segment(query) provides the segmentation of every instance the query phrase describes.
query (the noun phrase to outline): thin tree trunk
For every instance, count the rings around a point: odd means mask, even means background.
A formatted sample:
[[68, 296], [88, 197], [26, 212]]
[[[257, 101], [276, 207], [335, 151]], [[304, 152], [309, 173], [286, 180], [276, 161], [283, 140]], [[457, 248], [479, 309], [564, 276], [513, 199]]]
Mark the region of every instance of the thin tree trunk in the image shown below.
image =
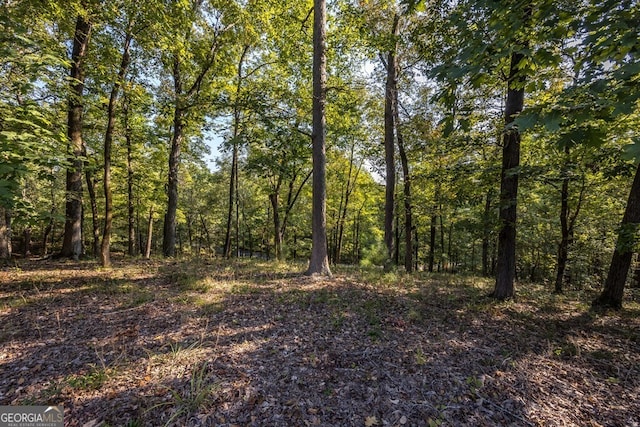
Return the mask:
[[149, 259], [150, 257], [151, 249], [152, 245], [153, 223], [153, 206], [151, 206], [149, 212], [148, 222], [147, 229], [147, 238], [146, 242], [144, 255], [145, 259]]
[[493, 191], [489, 190], [486, 195], [485, 204], [483, 215], [483, 224], [482, 247], [482, 275], [486, 277], [490, 276], [491, 268], [490, 269], [489, 256], [490, 243], [491, 231], [491, 206], [492, 192]]
[[570, 147], [567, 145], [564, 150], [565, 156], [564, 164], [562, 170], [561, 203], [560, 221], [561, 225], [561, 240], [558, 247], [557, 270], [554, 292], [559, 294], [563, 292], [564, 275], [568, 257], [568, 249], [570, 236], [569, 223], [569, 188], [570, 178], [568, 168]]
[[135, 217], [134, 194], [134, 188], [133, 155], [133, 143], [132, 130], [129, 124], [129, 99], [125, 92], [124, 96], [123, 113], [125, 132], [125, 140], [127, 152], [127, 169], [128, 221], [128, 255], [133, 257], [136, 253], [136, 240], [135, 225], [136, 221]]
[[514, 282], [516, 271], [516, 234], [517, 200], [520, 154], [520, 134], [517, 128], [508, 126], [515, 120], [516, 115], [522, 111], [524, 106], [524, 86], [525, 78], [519, 68], [524, 56], [520, 51], [512, 52], [511, 58], [507, 97], [505, 108], [505, 130], [503, 138], [503, 144], [499, 220], [500, 218], [500, 229], [498, 239], [497, 271], [495, 287], [492, 296], [497, 299], [502, 300], [514, 297]]
[[274, 246], [275, 256], [277, 260], [282, 260], [282, 241], [281, 226], [279, 213], [278, 188], [275, 193], [269, 194], [269, 198], [273, 209], [273, 216], [274, 238]]
[[69, 161], [70, 165], [67, 170], [66, 183], [66, 191], [65, 228], [61, 255], [76, 260], [81, 256], [83, 247], [82, 242], [82, 177], [83, 161], [82, 157], [83, 149], [82, 129], [83, 115], [84, 69], [84, 61], [88, 48], [91, 29], [91, 24], [82, 15], [78, 15], [74, 35], [71, 62], [70, 79], [71, 91], [68, 103], [68, 114], [67, 133], [69, 140]]
[[412, 226], [411, 185], [411, 180], [407, 157], [404, 142], [400, 128], [399, 111], [399, 107], [397, 95], [397, 88], [394, 88], [394, 95], [395, 99], [394, 106], [394, 117], [399, 153], [401, 161], [403, 176], [404, 209], [405, 217], [405, 256], [404, 263], [406, 272], [413, 272], [413, 255]]
[[0, 260], [9, 260], [11, 257], [12, 248], [11, 245], [11, 223], [9, 214], [8, 210], [1, 206], [0, 207]]
[[87, 184], [87, 189], [89, 196], [91, 210], [92, 228], [92, 255], [95, 259], [98, 256], [100, 247], [100, 227], [98, 214], [97, 201], [95, 190], [95, 179], [90, 169], [86, 168], [85, 171], [85, 177]]
[[107, 125], [105, 134], [104, 149], [104, 169], [103, 184], [105, 203], [105, 216], [100, 255], [101, 263], [103, 267], [111, 267], [110, 247], [110, 243], [113, 214], [113, 201], [111, 189], [111, 156], [116, 114], [116, 104], [121, 86], [129, 65], [130, 59], [129, 51], [132, 38], [129, 27], [125, 38], [121, 62], [117, 77], [111, 91], [107, 111]]
[[434, 207], [434, 212], [431, 217], [430, 226], [430, 244], [428, 262], [428, 272], [434, 272], [435, 256], [436, 237], [437, 229], [437, 222], [436, 207]]
[[[390, 268], [394, 258], [394, 235], [394, 220], [395, 216], [394, 212], [395, 180], [395, 155], [394, 132], [394, 89], [397, 85], [397, 66], [395, 57], [397, 47], [395, 43], [393, 49], [389, 51], [387, 55], [386, 66], [387, 73], [385, 91], [384, 132], [385, 160], [386, 175], [385, 186], [385, 206], [384, 229], [384, 238], [387, 249], [387, 260], [385, 264], [385, 268]], [[394, 14], [392, 33], [393, 37], [397, 37], [399, 29], [399, 16]]]
[[326, 0], [314, 0], [313, 62], [313, 119], [312, 142], [313, 172], [312, 195], [312, 246], [310, 263], [305, 275], [316, 275], [331, 276], [327, 252], [326, 211], [326, 148], [325, 144], [326, 124], [325, 114], [326, 68]]
[[631, 188], [622, 222], [620, 226], [616, 245], [603, 291], [593, 302], [593, 306], [598, 307], [608, 307], [621, 310], [625, 284], [631, 264], [634, 246], [636, 242], [636, 234], [640, 225], [640, 164], [636, 170], [634, 180]]

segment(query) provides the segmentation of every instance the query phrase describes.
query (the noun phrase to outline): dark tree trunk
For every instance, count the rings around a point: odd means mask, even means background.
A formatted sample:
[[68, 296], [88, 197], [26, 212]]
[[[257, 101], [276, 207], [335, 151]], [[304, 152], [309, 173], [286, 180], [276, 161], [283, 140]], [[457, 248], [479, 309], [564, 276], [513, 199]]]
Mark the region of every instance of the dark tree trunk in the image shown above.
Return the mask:
[[568, 144], [565, 148], [565, 163], [562, 172], [561, 201], [560, 224], [561, 222], [561, 240], [558, 247], [557, 270], [554, 292], [559, 294], [563, 292], [564, 274], [566, 268], [568, 257], [568, 251], [570, 235], [569, 222], [569, 186], [570, 180], [568, 168], [569, 156], [569, 148]]
[[326, 122], [325, 116], [326, 66], [326, 0], [314, 0], [313, 62], [313, 119], [312, 142], [313, 171], [312, 194], [312, 247], [310, 263], [305, 275], [316, 275], [331, 276], [328, 259], [327, 246], [326, 219], [326, 148], [325, 144]]
[[97, 201], [95, 190], [96, 182], [91, 169], [85, 168], [85, 177], [87, 184], [87, 188], [91, 210], [92, 228], [92, 255], [95, 259], [99, 254], [100, 242], [100, 227], [98, 214]]
[[340, 263], [344, 236], [344, 232], [350, 197], [357, 183], [358, 176], [361, 169], [361, 164], [357, 166], [355, 173], [353, 173], [355, 145], [351, 146], [349, 161], [349, 167], [346, 187], [343, 198], [341, 198], [341, 206], [339, 210], [339, 218], [337, 230], [337, 238], [334, 262], [336, 263]]
[[105, 216], [100, 256], [102, 267], [111, 267], [110, 247], [110, 243], [113, 214], [113, 202], [111, 188], [111, 155], [116, 114], [116, 103], [118, 98], [121, 85], [127, 71], [129, 65], [130, 59], [129, 51], [132, 38], [130, 31], [128, 30], [125, 38], [121, 62], [116, 81], [114, 83], [110, 95], [107, 112], [107, 125], [105, 134], [104, 151], [104, 169], [103, 184], [105, 203]]
[[434, 212], [431, 217], [430, 226], [430, 244], [428, 262], [428, 272], [434, 272], [435, 256], [436, 237], [437, 227], [437, 216], [435, 213], [436, 208], [434, 206]]
[[11, 240], [11, 221], [9, 213], [4, 207], [0, 206], [0, 260], [10, 260], [12, 251]]
[[123, 108], [123, 110], [125, 133], [125, 139], [127, 151], [127, 173], [128, 217], [128, 255], [133, 257], [136, 253], [136, 239], [135, 226], [136, 222], [134, 200], [134, 182], [133, 161], [132, 157], [133, 151], [133, 144], [132, 131], [129, 125], [129, 100], [125, 93]]
[[63, 243], [61, 255], [77, 260], [81, 256], [83, 247], [82, 242], [82, 197], [83, 141], [82, 136], [84, 75], [84, 61], [88, 48], [91, 29], [91, 23], [85, 20], [83, 16], [79, 15], [76, 21], [71, 60], [70, 80], [71, 90], [68, 103], [68, 113], [67, 134], [69, 141], [69, 164], [66, 179], [66, 194], [65, 225]]
[[[163, 248], [163, 255], [166, 257], [174, 257], [176, 254], [176, 244], [177, 224], [176, 220], [178, 199], [178, 172], [180, 160], [180, 156], [184, 127], [184, 110], [176, 104], [174, 113], [173, 128], [173, 132], [169, 162], [168, 185], [167, 184], [168, 197], [167, 210], [164, 223]], [[174, 76], [175, 92], [178, 94], [182, 92], [178, 61], [176, 60], [174, 66]]]
[[486, 193], [485, 205], [483, 215], [483, 224], [482, 247], [482, 275], [486, 277], [490, 276], [491, 272], [489, 250], [490, 250], [491, 230], [491, 207], [492, 191], [490, 190]]
[[628, 275], [632, 260], [633, 252], [636, 241], [636, 234], [640, 225], [640, 164], [636, 171], [623, 218], [619, 231], [616, 245], [603, 291], [598, 298], [593, 301], [593, 306], [598, 307], [608, 307], [616, 309], [621, 309], [625, 283]]
[[[385, 268], [390, 268], [394, 258], [395, 244], [394, 239], [395, 235], [394, 231], [395, 207], [394, 199], [395, 193], [395, 157], [394, 130], [395, 126], [394, 119], [394, 105], [395, 97], [394, 90], [397, 85], [396, 45], [394, 43], [394, 48], [388, 52], [385, 66], [387, 71], [385, 90], [384, 133], [385, 159], [386, 178], [385, 183], [385, 206], [384, 229], [384, 238], [387, 249], [387, 260], [385, 264]], [[393, 24], [392, 35], [397, 37], [399, 29], [399, 16], [395, 14]]]
[[397, 92], [397, 88], [394, 88], [394, 94], [395, 98], [394, 107], [394, 116], [399, 152], [403, 174], [404, 214], [405, 212], [405, 255], [404, 264], [407, 272], [413, 272], [413, 251], [412, 228], [411, 184], [411, 180], [407, 157], [403, 139], [399, 124], [400, 122], [399, 118]]
[[277, 190], [275, 193], [269, 194], [269, 198], [273, 209], [273, 215], [274, 237], [274, 246], [275, 256], [277, 260], [282, 260], [282, 241], [281, 226], [279, 212], [279, 206], [278, 195]]
[[498, 248], [496, 282], [492, 296], [497, 299], [502, 300], [514, 297], [514, 282], [516, 267], [516, 235], [517, 199], [520, 153], [520, 134], [517, 128], [510, 126], [517, 115], [522, 111], [524, 104], [524, 87], [525, 77], [519, 70], [520, 62], [525, 58], [521, 52], [513, 52], [511, 58], [507, 97], [505, 108], [505, 130], [503, 138], [503, 144], [499, 217], [500, 221], [500, 229], [498, 239]]

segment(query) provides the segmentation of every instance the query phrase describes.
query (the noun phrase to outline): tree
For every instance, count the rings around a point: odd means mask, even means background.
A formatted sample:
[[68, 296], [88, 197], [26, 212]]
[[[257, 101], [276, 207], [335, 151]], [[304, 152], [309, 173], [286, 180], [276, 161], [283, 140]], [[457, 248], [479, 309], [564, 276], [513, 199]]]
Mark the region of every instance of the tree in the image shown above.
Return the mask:
[[87, 54], [92, 26], [88, 16], [79, 13], [76, 20], [71, 59], [70, 80], [70, 93], [68, 103], [68, 118], [67, 131], [69, 142], [69, 161], [70, 165], [67, 170], [66, 192], [66, 217], [63, 244], [61, 252], [62, 256], [70, 257], [77, 260], [83, 252], [82, 241], [82, 177], [84, 144], [82, 136], [84, 80], [85, 76], [84, 61]]
[[132, 38], [132, 26], [133, 22], [130, 21], [127, 27], [123, 45], [121, 61], [117, 75], [110, 94], [107, 110], [107, 125], [105, 133], [104, 148], [104, 168], [103, 183], [105, 202], [105, 216], [100, 255], [102, 267], [111, 267], [110, 246], [111, 233], [113, 214], [113, 206], [111, 184], [111, 154], [116, 117], [116, 105], [120, 90], [129, 66], [130, 60], [130, 49]]
[[312, 184], [313, 189], [312, 212], [312, 247], [310, 263], [305, 275], [314, 275], [331, 276], [328, 258], [327, 247], [326, 218], [326, 157], [325, 134], [326, 130], [325, 113], [326, 85], [326, 0], [314, 0], [313, 53], [313, 119], [312, 142], [313, 173]]

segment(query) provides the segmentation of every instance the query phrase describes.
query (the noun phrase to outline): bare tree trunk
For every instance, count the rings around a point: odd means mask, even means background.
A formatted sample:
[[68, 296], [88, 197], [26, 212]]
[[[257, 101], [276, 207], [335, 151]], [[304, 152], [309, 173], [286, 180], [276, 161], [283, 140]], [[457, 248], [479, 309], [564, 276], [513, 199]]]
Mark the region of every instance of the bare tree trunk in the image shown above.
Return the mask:
[[338, 223], [335, 256], [334, 261], [336, 264], [340, 262], [343, 243], [345, 225], [348, 209], [351, 194], [356, 187], [357, 181], [362, 164], [360, 163], [357, 167], [355, 173], [353, 173], [355, 145], [352, 145], [350, 150], [349, 169], [344, 197], [341, 197], [341, 205], [339, 211], [339, 218]]
[[[180, 154], [183, 137], [184, 125], [184, 110], [178, 105], [175, 106], [173, 125], [173, 132], [169, 162], [168, 184], [167, 186], [168, 196], [167, 211], [165, 215], [164, 225], [163, 246], [163, 253], [165, 257], [174, 257], [176, 254], [176, 239], [178, 192], [178, 172], [180, 160]], [[174, 60], [174, 77], [175, 93], [178, 94], [182, 93], [182, 81], [180, 75], [178, 59]], [[180, 101], [176, 100], [176, 104]]]
[[399, 109], [398, 97], [397, 92], [397, 88], [394, 88], [394, 95], [395, 99], [394, 106], [394, 117], [399, 153], [401, 161], [403, 176], [404, 214], [405, 212], [405, 257], [404, 261], [405, 269], [409, 273], [413, 271], [413, 253], [412, 226], [411, 185], [411, 180], [407, 157], [404, 142], [400, 128]]
[[132, 131], [129, 125], [129, 100], [127, 95], [125, 93], [123, 106], [123, 110], [125, 133], [125, 139], [127, 151], [127, 173], [128, 217], [128, 255], [133, 257], [136, 253], [135, 247], [136, 249], [135, 217], [134, 194], [133, 190], [134, 182], [134, 177], [132, 156], [133, 144]]
[[116, 104], [121, 86], [129, 65], [130, 59], [129, 50], [132, 38], [129, 27], [125, 38], [121, 62], [116, 81], [114, 83], [110, 95], [107, 112], [107, 125], [105, 134], [104, 151], [104, 168], [103, 185], [105, 201], [105, 217], [100, 255], [101, 263], [103, 267], [111, 267], [110, 247], [110, 243], [113, 213], [113, 202], [111, 190], [111, 155], [113, 139], [113, 135], [115, 127]]
[[269, 194], [269, 198], [273, 209], [273, 215], [274, 237], [274, 245], [275, 257], [278, 261], [282, 259], [282, 241], [281, 226], [279, 213], [278, 188], [275, 193]]
[[620, 226], [616, 245], [605, 284], [602, 293], [591, 303], [596, 307], [608, 307], [621, 310], [625, 284], [631, 264], [636, 237], [640, 224], [640, 164], [636, 170], [634, 180], [631, 188], [622, 222]]
[[489, 253], [490, 240], [491, 232], [490, 228], [491, 222], [490, 218], [491, 212], [491, 206], [492, 192], [493, 191], [489, 190], [486, 195], [485, 204], [483, 215], [483, 224], [482, 247], [482, 274], [486, 277], [490, 276]]
[[[386, 176], [385, 185], [385, 209], [384, 232], [384, 238], [387, 249], [387, 261], [384, 268], [390, 268], [394, 258], [394, 218], [395, 172], [394, 116], [394, 100], [395, 102], [394, 89], [397, 84], [397, 77], [396, 73], [397, 69], [395, 54], [397, 48], [395, 43], [393, 49], [388, 52], [387, 56], [386, 65], [387, 73], [385, 91], [384, 136]], [[399, 21], [399, 15], [394, 15], [392, 33], [393, 37], [398, 35]]]
[[434, 207], [434, 212], [431, 217], [430, 226], [430, 244], [428, 262], [428, 272], [434, 272], [435, 256], [436, 237], [437, 229], [437, 222], [436, 207]]
[[97, 200], [95, 190], [95, 179], [93, 175], [93, 171], [88, 168], [85, 168], [85, 177], [87, 184], [87, 189], [89, 196], [91, 210], [92, 228], [92, 255], [94, 258], [98, 256], [100, 245], [100, 229], [97, 205]]
[[0, 206], [0, 260], [10, 260], [12, 251], [11, 240], [11, 222], [9, 212], [6, 208]]
[[497, 299], [502, 300], [514, 297], [514, 282], [516, 270], [516, 235], [517, 199], [520, 153], [520, 134], [517, 128], [509, 126], [523, 109], [524, 103], [524, 85], [525, 77], [519, 69], [521, 61], [525, 58], [523, 54], [517, 51], [511, 54], [510, 70], [507, 97], [505, 109], [505, 130], [503, 140], [503, 150], [501, 176], [500, 207], [499, 215], [500, 227], [498, 242], [497, 270], [495, 287], [492, 296]]
[[325, 116], [326, 66], [326, 0], [314, 0], [313, 65], [313, 120], [312, 143], [313, 170], [312, 197], [312, 247], [310, 263], [305, 275], [316, 275], [331, 276], [327, 251], [326, 214], [326, 148], [325, 144], [326, 122]]
[[65, 212], [66, 216], [63, 243], [61, 255], [78, 260], [82, 253], [82, 175], [83, 161], [82, 157], [83, 149], [82, 129], [83, 115], [84, 67], [84, 61], [88, 48], [91, 29], [91, 24], [82, 15], [78, 15], [76, 22], [72, 51], [70, 77], [71, 92], [68, 103], [68, 117], [67, 132], [70, 147], [69, 160], [70, 165], [67, 170], [66, 185], [66, 207]]
[[145, 259], [149, 259], [150, 257], [151, 249], [152, 245], [153, 223], [153, 206], [151, 206], [149, 212], [147, 231], [147, 237], [144, 255]]

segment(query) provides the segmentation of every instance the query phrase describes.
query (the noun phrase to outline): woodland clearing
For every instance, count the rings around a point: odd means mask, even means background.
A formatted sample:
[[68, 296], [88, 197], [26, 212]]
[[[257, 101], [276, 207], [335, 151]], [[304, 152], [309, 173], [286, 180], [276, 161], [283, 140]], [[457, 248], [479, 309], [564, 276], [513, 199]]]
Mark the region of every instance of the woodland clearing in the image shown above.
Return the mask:
[[465, 426], [638, 426], [640, 418], [640, 289], [627, 289], [624, 311], [601, 313], [588, 309], [597, 289], [568, 289], [564, 295], [551, 295], [551, 285], [518, 283], [516, 301], [498, 302], [486, 297], [494, 283], [489, 279], [461, 275], [384, 273], [380, 270], [337, 267], [333, 279], [302, 277], [303, 265], [247, 260], [115, 260], [114, 269], [102, 269], [95, 262], [27, 261], [0, 270], [0, 405], [63, 404], [67, 426], [148, 426], [171, 425], [202, 426]]

